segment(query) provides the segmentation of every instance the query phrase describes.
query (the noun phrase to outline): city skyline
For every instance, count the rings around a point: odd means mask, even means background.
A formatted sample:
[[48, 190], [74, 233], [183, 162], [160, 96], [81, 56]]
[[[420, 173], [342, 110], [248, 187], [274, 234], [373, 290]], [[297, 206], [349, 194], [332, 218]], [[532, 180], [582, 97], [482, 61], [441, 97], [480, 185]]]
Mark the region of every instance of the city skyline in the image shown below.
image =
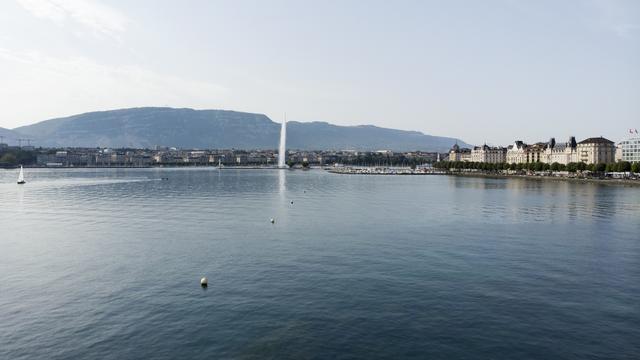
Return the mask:
[[340, 125], [368, 124], [459, 138], [471, 144], [507, 145], [518, 139], [529, 142], [576, 137], [603, 136], [619, 142], [630, 128], [639, 128], [640, 71], [636, 65], [640, 60], [640, 4], [630, 1], [598, 1], [540, 2], [494, 1], [481, 4], [404, 2], [396, 4], [353, 2], [303, 3], [286, 1], [268, 4], [195, 2], [187, 6], [141, 2], [130, 4], [123, 1], [20, 0], [3, 4], [0, 14], [0, 74], [4, 80], [0, 93], [0, 127], [13, 128], [52, 118], [86, 112], [138, 106], [162, 106], [222, 109], [263, 113], [279, 123], [285, 111], [293, 121], [325, 121]]

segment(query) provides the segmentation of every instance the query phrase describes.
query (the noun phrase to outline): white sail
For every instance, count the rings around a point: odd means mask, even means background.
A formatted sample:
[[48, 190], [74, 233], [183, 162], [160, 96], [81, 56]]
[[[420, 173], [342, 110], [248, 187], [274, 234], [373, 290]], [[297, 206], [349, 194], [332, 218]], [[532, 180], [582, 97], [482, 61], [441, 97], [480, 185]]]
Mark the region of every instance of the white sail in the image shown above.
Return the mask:
[[24, 175], [23, 168], [24, 167], [20, 166], [20, 169], [18, 177], [18, 183], [20, 183], [24, 182]]

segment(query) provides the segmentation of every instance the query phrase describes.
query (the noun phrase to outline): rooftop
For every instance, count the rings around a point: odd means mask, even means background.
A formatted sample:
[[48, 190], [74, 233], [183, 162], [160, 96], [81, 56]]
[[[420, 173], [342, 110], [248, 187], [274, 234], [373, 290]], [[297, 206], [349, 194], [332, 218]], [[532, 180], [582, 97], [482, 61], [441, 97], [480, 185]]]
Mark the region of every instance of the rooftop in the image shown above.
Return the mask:
[[614, 142], [607, 139], [601, 136], [602, 137], [596, 137], [588, 138], [578, 143], [579, 144], [614, 144]]

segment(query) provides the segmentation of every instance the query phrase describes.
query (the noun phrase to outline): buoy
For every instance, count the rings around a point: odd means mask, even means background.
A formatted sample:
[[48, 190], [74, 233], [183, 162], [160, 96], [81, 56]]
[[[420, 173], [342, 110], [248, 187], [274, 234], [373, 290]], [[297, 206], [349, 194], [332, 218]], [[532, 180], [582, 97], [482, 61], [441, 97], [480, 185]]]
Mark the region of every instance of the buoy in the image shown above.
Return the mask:
[[294, 202], [293, 201], [289, 202], [293, 205]]
[[275, 219], [273, 218], [271, 218], [270, 221], [273, 225], [275, 223]]
[[206, 277], [202, 277], [200, 283], [202, 287], [207, 287], [208, 285], [208, 281]]

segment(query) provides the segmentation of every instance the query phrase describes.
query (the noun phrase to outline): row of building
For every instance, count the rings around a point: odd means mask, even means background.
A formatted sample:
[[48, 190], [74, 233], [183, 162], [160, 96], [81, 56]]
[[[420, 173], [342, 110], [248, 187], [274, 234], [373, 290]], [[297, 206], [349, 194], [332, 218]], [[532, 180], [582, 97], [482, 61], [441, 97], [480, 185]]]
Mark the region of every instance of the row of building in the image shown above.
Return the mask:
[[553, 137], [547, 142], [540, 142], [532, 144], [527, 144], [519, 140], [506, 147], [477, 146], [472, 149], [460, 148], [456, 143], [449, 152], [449, 161], [459, 161], [497, 163], [533, 163], [538, 162], [550, 164], [554, 163], [565, 164], [582, 162], [587, 164], [610, 163], [618, 161], [640, 162], [640, 138], [633, 138], [623, 141], [616, 146], [614, 142], [603, 137], [593, 137], [577, 142], [575, 137], [570, 137], [568, 141], [559, 143]]
[[[367, 151], [344, 150], [340, 151], [327, 150], [319, 151], [287, 150], [287, 159], [296, 164], [331, 165], [336, 163], [355, 165], [399, 165], [433, 163], [440, 160], [494, 163], [555, 163], [564, 164], [581, 162], [589, 164], [610, 163], [617, 161], [640, 162], [640, 137], [632, 138], [620, 142], [617, 146], [611, 141], [602, 137], [594, 137], [577, 142], [575, 137], [570, 137], [567, 142], [558, 142], [553, 138], [546, 142], [527, 144], [521, 141], [516, 141], [507, 147], [477, 146], [471, 149], [463, 148], [455, 144], [447, 155], [434, 152], [424, 152], [420, 151], [395, 153], [389, 150]], [[28, 150], [38, 155], [33, 162], [40, 166], [58, 167], [85, 166], [106, 166], [141, 167], [163, 165], [187, 165], [205, 166], [209, 165], [242, 166], [272, 166], [277, 164], [278, 155], [276, 150], [240, 150], [234, 149], [222, 150], [188, 150], [172, 148], [140, 149], [77, 148], [57, 149], [36, 148], [22, 146], [20, 150]], [[0, 144], [0, 154], [11, 148], [5, 144]]]
[[[35, 149], [36, 154], [36, 165], [50, 167], [142, 167], [166, 165], [171, 166], [276, 166], [278, 155], [277, 150], [249, 150], [225, 149], [214, 150], [187, 150], [171, 148], [145, 149], [72, 148], [65, 149]], [[336, 151], [329, 150], [321, 151], [287, 150], [287, 159], [288, 163], [301, 165], [305, 164], [314, 165], [332, 165], [336, 163], [355, 164], [363, 163], [372, 164], [382, 163], [397, 164], [413, 162], [421, 163], [434, 162], [439, 158], [439, 154], [435, 152], [416, 152], [395, 153], [387, 150], [373, 151], [354, 151], [350, 150]]]
[[[242, 165], [272, 165], [277, 163], [277, 153], [270, 151], [215, 150], [202, 150], [162, 149], [153, 150], [147, 149], [112, 149], [70, 148], [62, 150], [45, 150], [37, 155], [37, 165], [51, 167], [80, 167], [84, 166], [109, 167], [143, 167], [159, 165], [203, 166], [210, 165], [223, 165], [227, 166]], [[306, 154], [302, 157], [307, 158]]]

